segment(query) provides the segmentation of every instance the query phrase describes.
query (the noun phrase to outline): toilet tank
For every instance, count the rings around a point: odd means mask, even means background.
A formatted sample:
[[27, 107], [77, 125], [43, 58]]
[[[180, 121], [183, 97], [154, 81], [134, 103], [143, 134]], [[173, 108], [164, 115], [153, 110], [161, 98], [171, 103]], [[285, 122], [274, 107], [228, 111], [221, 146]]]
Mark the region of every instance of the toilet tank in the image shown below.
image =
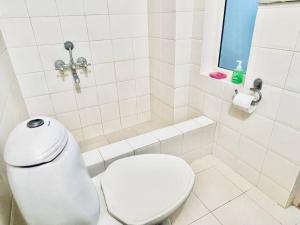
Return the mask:
[[80, 153], [79, 146], [69, 131], [56, 120], [48, 117], [41, 117], [25, 121], [17, 126], [10, 134], [5, 147], [4, 155], [4, 159], [7, 165], [7, 173], [10, 186], [15, 199], [28, 225], [96, 225], [98, 220], [100, 207], [96, 189], [89, 176]]

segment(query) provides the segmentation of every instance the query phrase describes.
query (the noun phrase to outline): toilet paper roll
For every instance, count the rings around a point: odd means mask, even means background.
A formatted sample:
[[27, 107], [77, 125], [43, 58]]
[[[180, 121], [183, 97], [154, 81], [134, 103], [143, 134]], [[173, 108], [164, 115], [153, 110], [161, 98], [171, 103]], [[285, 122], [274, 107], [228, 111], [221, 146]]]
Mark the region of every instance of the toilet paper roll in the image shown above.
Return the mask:
[[233, 105], [237, 108], [245, 112], [249, 113], [253, 113], [255, 111], [256, 107], [256, 106], [251, 105], [252, 101], [256, 98], [254, 96], [242, 93], [237, 93], [233, 99]]

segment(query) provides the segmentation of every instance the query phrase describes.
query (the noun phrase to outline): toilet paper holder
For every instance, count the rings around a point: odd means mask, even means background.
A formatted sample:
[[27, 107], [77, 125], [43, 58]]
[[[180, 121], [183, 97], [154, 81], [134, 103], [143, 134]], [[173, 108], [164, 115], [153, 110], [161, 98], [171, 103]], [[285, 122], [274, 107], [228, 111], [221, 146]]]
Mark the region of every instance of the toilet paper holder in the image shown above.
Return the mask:
[[[249, 89], [257, 95], [258, 95], [257, 99], [253, 100], [251, 104], [251, 105], [255, 105], [259, 103], [262, 99], [262, 95], [261, 91], [263, 84], [263, 83], [262, 79], [258, 78], [256, 79], [255, 79], [253, 83], [253, 87]], [[237, 94], [238, 94], [238, 90], [236, 88], [235, 91], [235, 95], [233, 97]]]

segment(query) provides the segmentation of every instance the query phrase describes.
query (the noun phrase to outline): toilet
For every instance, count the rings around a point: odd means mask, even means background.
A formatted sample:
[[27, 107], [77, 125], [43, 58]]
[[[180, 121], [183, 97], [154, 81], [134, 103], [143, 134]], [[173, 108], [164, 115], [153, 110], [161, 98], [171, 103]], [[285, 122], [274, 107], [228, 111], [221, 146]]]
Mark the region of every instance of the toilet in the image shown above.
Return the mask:
[[39, 117], [25, 121], [17, 126], [10, 134], [5, 147], [4, 158], [7, 165], [7, 173], [10, 186], [15, 199], [28, 225], [119, 225], [123, 224], [134, 225], [147, 225], [158, 224], [166, 219], [186, 201], [193, 187], [195, 176], [189, 165], [183, 160], [174, 156], [160, 154], [138, 155], [120, 159], [112, 163], [103, 173], [92, 179], [90, 178], [81, 156], [79, 146], [69, 131], [60, 123], [56, 120], [48, 117]]

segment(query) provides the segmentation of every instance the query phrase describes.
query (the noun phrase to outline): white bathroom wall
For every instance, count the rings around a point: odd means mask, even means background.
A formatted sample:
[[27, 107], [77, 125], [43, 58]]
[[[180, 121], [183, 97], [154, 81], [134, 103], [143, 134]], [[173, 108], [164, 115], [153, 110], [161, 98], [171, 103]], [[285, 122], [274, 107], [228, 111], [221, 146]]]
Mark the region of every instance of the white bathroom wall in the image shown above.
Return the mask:
[[149, 30], [150, 62], [151, 92], [151, 108], [153, 115], [157, 116], [171, 123], [186, 120], [188, 116], [189, 75], [192, 70], [200, 65], [202, 40], [202, 31], [204, 12], [204, 0], [185, 0], [167, 1], [149, 0]]
[[[283, 206], [287, 206], [291, 203], [298, 188], [300, 161], [300, 117], [300, 26], [300, 3], [286, 3], [282, 4], [263, 5], [259, 7], [248, 69], [244, 91], [248, 92], [254, 79], [259, 77], [263, 79], [264, 83], [262, 92], [263, 98], [256, 111], [251, 115], [247, 115], [231, 106], [232, 98], [235, 89], [244, 89], [227, 81], [214, 80], [208, 77], [207, 71], [191, 74], [190, 84], [191, 88], [189, 101], [192, 111], [202, 113], [219, 122], [214, 154], [225, 162], [252, 183], [258, 187], [273, 199]], [[207, 37], [203, 45], [210, 46], [215, 39], [216, 32], [209, 32], [212, 28], [207, 26]], [[201, 57], [208, 57], [211, 53], [203, 51]], [[210, 66], [201, 64], [202, 69]], [[216, 68], [209, 67], [214, 71]], [[211, 8], [216, 12], [216, 8]]]
[[180, 0], [176, 0], [176, 15], [175, 62], [174, 87], [174, 121], [177, 122], [187, 120], [189, 117], [188, 105], [189, 93], [189, 78], [191, 73], [200, 66], [201, 60], [201, 53], [203, 37], [203, 29], [205, 9], [205, 0], [192, 0], [188, 1]]
[[149, 0], [149, 42], [150, 64], [151, 90], [151, 110], [153, 115], [157, 116], [166, 121], [171, 123], [174, 119], [173, 111], [174, 101], [174, 93], [173, 89], [174, 83], [174, 76], [175, 68], [174, 70], [175, 58], [175, 42], [176, 20], [176, 1], [169, 1]]
[[[148, 9], [147, 0], [42, 0], [0, 0], [1, 22], [11, 58], [30, 116], [43, 115], [54, 116], [73, 132], [78, 140], [88, 139], [145, 121], [150, 120], [150, 96], [148, 48]], [[64, 48], [63, 43], [68, 40], [74, 42], [75, 46], [74, 53], [75, 57], [84, 56], [92, 65], [87, 73], [79, 71], [81, 92], [76, 91], [70, 73], [62, 76], [54, 70], [54, 61], [60, 59], [69, 62], [68, 53]]]
[[6, 177], [5, 162], [4, 164], [3, 157], [4, 145], [9, 133], [17, 124], [23, 120], [28, 116], [23, 98], [19, 88], [18, 83], [9, 58], [8, 54], [1, 32], [0, 33], [0, 225], [9, 225], [10, 223], [11, 197], [12, 198], [8, 185]]

